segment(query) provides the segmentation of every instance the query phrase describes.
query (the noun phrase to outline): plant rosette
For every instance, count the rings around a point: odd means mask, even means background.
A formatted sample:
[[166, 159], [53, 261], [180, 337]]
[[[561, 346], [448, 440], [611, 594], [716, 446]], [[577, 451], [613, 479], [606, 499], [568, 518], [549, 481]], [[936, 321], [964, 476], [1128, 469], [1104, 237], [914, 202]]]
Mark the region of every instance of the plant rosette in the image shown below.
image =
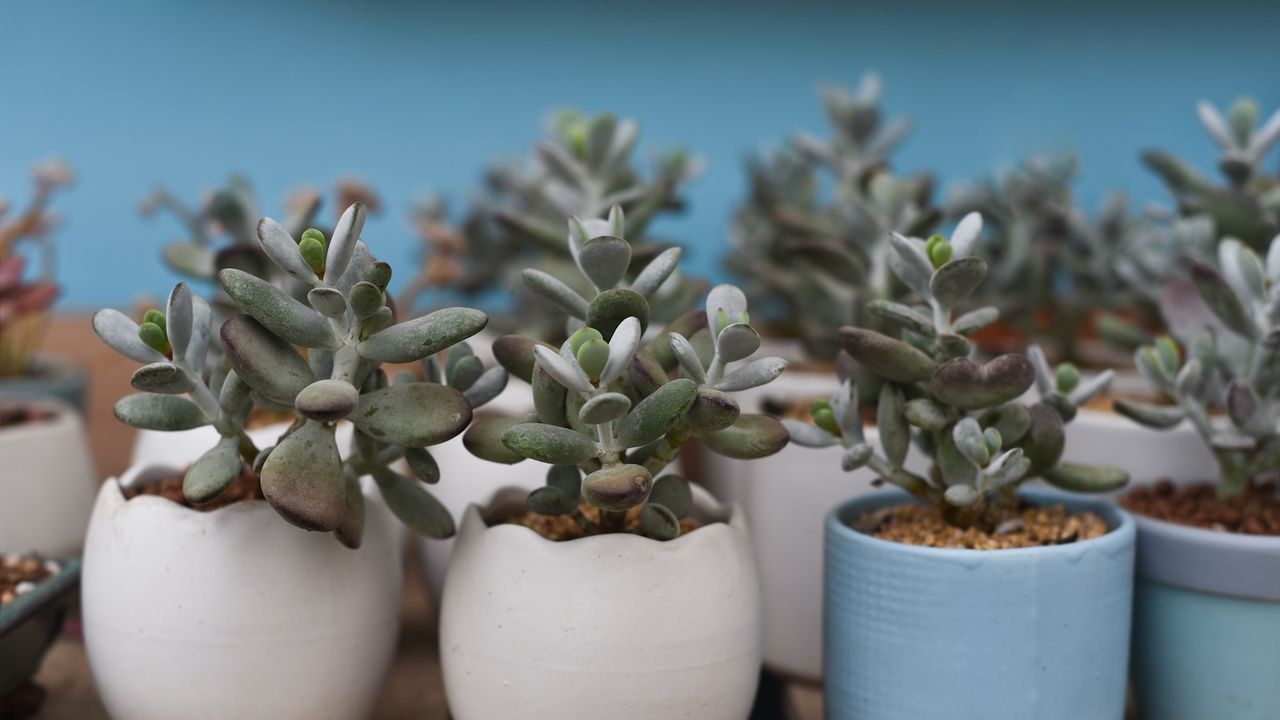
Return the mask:
[[[707, 524], [666, 543], [628, 533], [601, 534], [567, 542], [550, 541], [529, 528], [497, 520], [521, 505], [522, 488], [484, 508], [472, 506], [464, 515], [444, 591], [440, 628], [446, 691], [453, 717], [464, 720], [504, 717], [518, 706], [521, 717], [538, 720], [573, 716], [622, 720], [694, 716], [708, 720], [741, 720], [751, 712], [761, 657], [761, 606], [750, 542], [741, 510], [716, 504], [707, 492], [695, 490], [695, 514]], [[564, 694], [566, 680], [579, 690]]]
[[1239, 240], [1225, 238], [1218, 246], [1217, 266], [1203, 261], [1190, 262], [1190, 278], [1167, 286], [1166, 316], [1176, 340], [1164, 336], [1134, 353], [1138, 370], [1170, 401], [1162, 405], [1120, 401], [1116, 409], [1148, 430], [1192, 427], [1198, 438], [1167, 438], [1162, 452], [1175, 453], [1191, 447], [1212, 460], [1207, 465], [1154, 476], [1176, 481], [1155, 489], [1141, 488], [1121, 501], [1136, 514], [1139, 534], [1133, 650], [1135, 699], [1142, 716], [1173, 720], [1211, 717], [1226, 720], [1257, 720], [1280, 716], [1280, 698], [1275, 681], [1280, 673], [1280, 517], [1275, 496], [1280, 480], [1280, 323], [1280, 235], [1263, 258]]
[[7, 426], [0, 425], [0, 491], [0, 548], [49, 556], [79, 555], [83, 546], [86, 525], [93, 503], [96, 477], [84, 424], [78, 412], [63, 403], [45, 400], [23, 404], [25, 419]]
[[108, 713], [123, 720], [319, 717], [354, 720], [366, 717], [384, 683], [397, 642], [402, 581], [403, 533], [367, 478], [361, 484], [367, 508], [362, 546], [352, 551], [323, 533], [309, 533], [282, 522], [266, 501], [237, 502], [211, 511], [199, 511], [160, 497], [142, 495], [126, 500], [122, 488], [181, 474], [176, 468], [136, 466], [119, 479], [104, 482], [94, 507], [85, 547], [82, 609], [87, 652], [94, 679]]

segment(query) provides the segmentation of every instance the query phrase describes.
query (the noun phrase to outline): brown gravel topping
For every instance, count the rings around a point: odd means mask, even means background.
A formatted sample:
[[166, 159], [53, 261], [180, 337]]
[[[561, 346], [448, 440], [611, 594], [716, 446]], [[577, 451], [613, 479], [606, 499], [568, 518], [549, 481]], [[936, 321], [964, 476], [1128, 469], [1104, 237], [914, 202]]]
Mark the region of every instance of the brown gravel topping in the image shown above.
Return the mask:
[[[545, 538], [554, 541], [562, 541], [578, 539], [593, 534], [579, 526], [576, 520], [567, 516], [548, 516], [526, 511], [505, 520], [505, 524], [515, 524], [530, 528]], [[628, 532], [640, 534], [639, 508], [634, 508], [628, 514], [625, 527]], [[703, 522], [691, 517], [685, 517], [680, 520], [681, 536], [701, 526]], [[598, 516], [597, 509], [584, 504], [579, 507], [583, 514], [594, 522]]]
[[126, 500], [141, 496], [158, 496], [190, 509], [203, 512], [213, 511], [241, 501], [256, 500], [264, 498], [257, 475], [248, 466], [243, 466], [241, 474], [225, 493], [209, 503], [198, 505], [189, 502], [185, 497], [182, 490], [183, 482], [182, 476], [176, 476], [134, 487], [125, 489]]
[[879, 510], [862, 516], [856, 524], [858, 530], [878, 538], [913, 545], [944, 548], [988, 550], [1022, 548], [1065, 544], [1102, 536], [1109, 530], [1106, 522], [1094, 513], [1071, 514], [1061, 505], [1023, 508], [1017, 515], [992, 532], [976, 528], [957, 528], [947, 523], [937, 507], [923, 505], [905, 504]]
[[1273, 481], [1254, 484], [1238, 497], [1222, 500], [1216, 497], [1216, 486], [1209, 481], [1179, 487], [1167, 479], [1163, 479], [1152, 485], [1134, 487], [1121, 501], [1122, 506], [1137, 514], [1174, 523], [1221, 531], [1246, 534], [1280, 536], [1280, 483]]
[[0, 557], [0, 605], [6, 604], [20, 596], [33, 590], [38, 583], [60, 572], [61, 568], [59, 563], [32, 555], [7, 554]]

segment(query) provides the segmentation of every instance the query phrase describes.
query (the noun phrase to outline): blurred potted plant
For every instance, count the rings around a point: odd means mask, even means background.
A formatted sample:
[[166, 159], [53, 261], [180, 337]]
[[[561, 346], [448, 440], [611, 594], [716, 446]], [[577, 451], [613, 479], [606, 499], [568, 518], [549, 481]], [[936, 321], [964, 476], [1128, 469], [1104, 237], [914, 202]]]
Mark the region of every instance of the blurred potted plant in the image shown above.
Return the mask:
[[744, 718], [751, 710], [761, 654], [761, 613], [758, 580], [741, 511], [695, 491], [680, 475], [662, 473], [694, 436], [716, 451], [744, 459], [776, 453], [787, 441], [780, 423], [768, 416], [742, 413], [731, 393], [770, 382], [787, 364], [779, 358], [750, 359], [761, 343], [748, 321], [745, 295], [727, 284], [710, 290], [705, 312], [688, 311], [645, 345], [650, 308], [647, 300], [675, 270], [678, 248], [657, 255], [629, 284], [625, 280], [632, 250], [623, 236], [623, 211], [615, 207], [608, 220], [570, 220], [568, 248], [590, 292], [581, 295], [560, 279], [532, 268], [524, 273], [528, 286], [574, 318], [577, 328], [559, 348], [523, 336], [500, 337], [493, 350], [509, 372], [531, 382], [535, 413], [471, 426], [464, 441], [479, 457], [507, 464], [530, 458], [550, 465], [545, 484], [520, 501], [523, 488], [465, 512], [443, 593], [440, 634], [446, 689], [453, 715], [461, 720], [498, 717], [515, 708], [528, 719], [561, 717], [565, 711], [564, 686], [592, 689], [573, 696], [573, 714], [585, 717], [642, 718], [695, 715], [701, 718]]
[[[1064, 425], [1081, 405], [1109, 384], [1109, 372], [1083, 382], [1071, 365], [1051, 371], [1041, 352], [1001, 355], [983, 364], [972, 359], [974, 345], [967, 337], [997, 317], [984, 309], [955, 317], [953, 309], [980, 286], [987, 263], [971, 255], [972, 244], [894, 236], [892, 268], [923, 302], [918, 307], [878, 300], [868, 308], [899, 330], [891, 335], [860, 327], [843, 327], [840, 340], [860, 371], [878, 378], [875, 441], [863, 434], [859, 383], [842, 371], [842, 389], [813, 410], [815, 425], [786, 420], [791, 439], [799, 445], [840, 447], [845, 472], [862, 469], [902, 490], [864, 495], [833, 509], [826, 522], [824, 670], [827, 718], [1044, 718], [1121, 717], [1124, 712], [1134, 545], [1133, 520], [1111, 505], [1048, 492], [1019, 492], [1020, 484], [1036, 476], [1067, 490], [1099, 492], [1114, 490], [1128, 479], [1119, 469], [1063, 462]], [[913, 445], [930, 460], [924, 473], [909, 467], [908, 453]], [[1021, 399], [1035, 385], [1040, 398], [1032, 403]]]
[[1138, 370], [1171, 401], [1160, 405], [1118, 400], [1115, 409], [1144, 425], [1162, 430], [1190, 423], [1218, 463], [1217, 472], [1135, 488], [1122, 502], [1137, 515], [1139, 545], [1134, 644], [1134, 674], [1139, 710], [1144, 716], [1172, 720], [1207, 717], [1250, 720], [1280, 715], [1275, 679], [1280, 670], [1280, 518], [1280, 234], [1273, 239], [1265, 262], [1244, 242], [1228, 237], [1218, 245], [1218, 268], [1202, 261], [1192, 261], [1189, 282], [1175, 281], [1167, 290], [1182, 302], [1165, 304], [1171, 330], [1184, 346], [1165, 336], [1135, 353]]
[[80, 567], [79, 559], [47, 559], [39, 556], [11, 553], [0, 555], [0, 717], [17, 719], [37, 716], [47, 693], [32, 681], [48, 648], [60, 633], [72, 595], [78, 586]]
[[[521, 163], [497, 164], [487, 171], [484, 185], [458, 224], [450, 221], [448, 204], [435, 195], [416, 205], [411, 221], [422, 242], [422, 265], [397, 298], [401, 310], [427, 310], [435, 303], [461, 296], [469, 302], [496, 302], [493, 325], [475, 342], [479, 361], [492, 361], [489, 349], [497, 331], [523, 332], [539, 339], [559, 342], [565, 337], [569, 316], [558, 307], [543, 307], [519, 279], [521, 269], [529, 266], [564, 279], [576, 292], [589, 293], [594, 289], [578, 278], [564, 242], [563, 228], [566, 218], [573, 216], [602, 221], [615, 203], [627, 214], [627, 236], [634, 250], [628, 272], [632, 277], [658, 254], [672, 250], [673, 243], [653, 234], [652, 222], [683, 210], [687, 182], [699, 172], [699, 163], [681, 150], [658, 153], [652, 170], [646, 173], [635, 156], [640, 126], [632, 119], [617, 119], [606, 112], [589, 118], [573, 110], [557, 114], [547, 135]], [[516, 484], [531, 489], [543, 483], [543, 474], [531, 464], [501, 469], [475, 458], [457, 440], [438, 448], [437, 458], [448, 473], [468, 477], [470, 481], [442, 487], [439, 497], [457, 520], [471, 503], [488, 504], [497, 490]], [[685, 278], [676, 271], [650, 297], [654, 323], [673, 319], [705, 291], [705, 282]], [[431, 592], [438, 597], [454, 541], [424, 538], [418, 546]], [[512, 388], [494, 401], [492, 408], [506, 414], [526, 413], [533, 408], [527, 388]]]
[[[35, 190], [26, 208], [10, 220], [6, 219], [8, 204], [0, 199], [0, 400], [35, 399], [56, 399], [82, 412], [86, 380], [83, 371], [57, 359], [35, 354], [48, 326], [47, 312], [58, 296], [59, 289], [54, 279], [55, 252], [51, 236], [58, 219], [48, 212], [48, 206], [56, 191], [71, 184], [73, 177], [71, 169], [61, 161], [49, 161], [36, 166], [33, 171]], [[37, 244], [39, 252], [39, 276], [34, 279], [24, 279], [30, 256], [20, 253], [20, 245]]]
[[[750, 194], [734, 214], [725, 265], [742, 283], [766, 338], [766, 347], [791, 361], [791, 369], [776, 382], [740, 396], [745, 409], [795, 417], [802, 415], [812, 399], [824, 397], [837, 388], [830, 370], [838, 349], [837, 327], [853, 322], [876, 321], [865, 314], [865, 303], [877, 299], [903, 299], [910, 291], [890, 272], [886, 247], [891, 232], [926, 233], [938, 222], [941, 213], [931, 204], [932, 180], [927, 174], [898, 177], [889, 170], [891, 155], [908, 132], [909, 123], [905, 118], [886, 119], [880, 105], [880, 80], [868, 73], [854, 92], [835, 87], [822, 88], [822, 100], [832, 132], [826, 141], [802, 133], [780, 150], [749, 162]], [[690, 453], [689, 473], [723, 499], [742, 503], [752, 532], [763, 582], [765, 615], [765, 665], [783, 674], [815, 681], [821, 677], [821, 521], [829, 509], [847, 495], [846, 490], [824, 481], [824, 459], [793, 449], [749, 465], [708, 453]], [[786, 484], [775, 481], [780, 474], [790, 478]]]
[[[268, 279], [295, 299], [305, 302], [309, 287], [278, 268], [259, 247], [256, 225], [260, 216], [257, 196], [247, 178], [233, 174], [222, 187], [205, 194], [197, 204], [188, 204], [164, 187], [157, 187], [143, 198], [138, 208], [145, 217], [167, 212], [180, 222], [187, 236], [164, 245], [162, 256], [167, 267], [203, 288], [211, 289], [210, 304], [217, 318], [237, 312], [236, 305], [216, 284], [219, 271], [233, 267]], [[209, 445], [217, 441], [217, 435], [210, 426], [179, 432], [138, 431], [130, 464], [161, 463], [184, 465], [198, 457]], [[320, 192], [305, 187], [291, 193], [284, 203], [285, 219], [281, 224], [291, 237], [301, 238], [309, 232], [322, 244], [332, 235], [333, 223], [324, 224], [319, 216], [324, 201]], [[336, 223], [342, 211], [359, 201], [370, 215], [379, 211], [380, 203], [374, 191], [356, 180], [339, 180], [333, 191]], [[294, 417], [288, 409], [263, 402], [254, 405], [247, 427], [252, 431], [260, 430], [266, 439], [277, 437]], [[340, 428], [341, 437], [345, 438], [346, 428]], [[210, 347], [218, 352], [217, 342]]]
[[[454, 307], [398, 323], [385, 295], [392, 268], [373, 258], [360, 238], [366, 210], [357, 202], [343, 213], [327, 242], [309, 230], [297, 241], [279, 223], [265, 218], [257, 226], [258, 248], [281, 272], [310, 289], [303, 304], [258, 275], [230, 267], [217, 273], [221, 288], [242, 313], [217, 321], [211, 307], [180, 282], [162, 312], [150, 311], [141, 325], [112, 309], [94, 315], [94, 328], [107, 345], [144, 365], [131, 378], [137, 393], [117, 402], [115, 416], [134, 427], [175, 432], [211, 424], [218, 441], [186, 469], [155, 464], [139, 465], [103, 485], [95, 506], [85, 550], [84, 615], [88, 656], [104, 703], [114, 717], [275, 718], [323, 713], [332, 718], [365, 718], [381, 686], [396, 643], [402, 574], [401, 541], [390, 514], [419, 533], [445, 537], [454, 531], [453, 519], [424, 486], [440, 477], [427, 447], [461, 433], [471, 418], [477, 377], [390, 382], [382, 364], [425, 360], [484, 328], [487, 318], [479, 311]], [[260, 448], [245, 426], [252, 407], [261, 404], [291, 408], [296, 418], [272, 446]], [[335, 439], [335, 425], [344, 418], [354, 426], [352, 446], [344, 460]], [[403, 460], [413, 478], [392, 467]]]

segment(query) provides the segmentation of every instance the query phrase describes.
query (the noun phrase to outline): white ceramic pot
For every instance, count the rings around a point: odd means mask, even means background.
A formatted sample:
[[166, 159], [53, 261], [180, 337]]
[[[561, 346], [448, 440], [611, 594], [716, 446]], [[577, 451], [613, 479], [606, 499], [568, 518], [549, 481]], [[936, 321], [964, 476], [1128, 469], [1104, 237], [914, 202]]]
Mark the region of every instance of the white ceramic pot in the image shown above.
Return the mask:
[[[201, 720], [302, 718], [336, 720], [358, 720], [368, 716], [385, 679], [397, 642], [401, 598], [403, 533], [366, 477], [366, 522], [362, 548], [353, 551], [342, 546], [329, 533], [309, 533], [285, 523], [265, 502], [242, 502], [210, 512], [196, 512], [155, 496], [143, 496], [126, 501], [115, 478], [106, 482], [98, 495], [85, 548], [82, 594], [86, 647], [93, 675], [104, 705], [115, 720]], [[143, 473], [135, 467], [121, 479], [142, 482], [172, 470], [153, 467]]]
[[47, 556], [80, 555], [84, 543], [85, 532], [96, 488], [96, 476], [82, 420], [78, 414], [67, 406], [47, 401], [33, 403], [36, 408], [53, 413], [49, 419], [0, 428], [0, 549], [7, 552], [36, 552]]
[[[751, 712], [761, 657], [761, 603], [757, 575], [742, 511], [717, 506], [701, 491], [695, 501], [706, 517], [721, 519], [666, 544], [631, 534], [600, 535], [567, 542], [550, 542], [525, 527], [507, 524], [488, 527], [478, 506], [465, 511], [444, 593], [439, 634], [445, 685], [452, 716], [458, 720], [594, 718], [617, 720], [687, 717], [702, 720], [743, 720]], [[523, 501], [524, 490], [515, 490], [516, 502]], [[501, 496], [489, 511], [503, 506]]]
[[[1158, 430], [1140, 425], [1114, 412], [1085, 409], [1079, 412], [1074, 420], [1066, 426], [1066, 443], [1064, 460], [1113, 465], [1129, 471], [1132, 483], [1151, 483], [1167, 477], [1177, 483], [1214, 480], [1219, 473], [1216, 461], [1201, 437], [1187, 421], [1167, 430]], [[1124, 489], [1114, 495], [1124, 495]]]

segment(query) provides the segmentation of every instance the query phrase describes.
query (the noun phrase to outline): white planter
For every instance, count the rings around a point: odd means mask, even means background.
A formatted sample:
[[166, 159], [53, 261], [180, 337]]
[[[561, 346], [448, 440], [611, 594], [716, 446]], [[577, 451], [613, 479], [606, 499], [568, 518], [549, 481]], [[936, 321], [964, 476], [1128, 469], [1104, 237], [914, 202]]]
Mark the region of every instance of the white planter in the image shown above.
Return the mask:
[[[383, 684], [397, 643], [402, 579], [402, 531], [366, 478], [366, 523], [362, 548], [352, 552], [327, 533], [309, 533], [287, 524], [264, 502], [239, 503], [210, 512], [195, 512], [153, 495], [126, 501], [115, 478], [103, 485], [94, 508], [85, 550], [82, 591], [86, 647], [95, 682], [104, 704], [114, 720], [201, 720], [293, 718], [355, 720], [367, 717]], [[125, 477], [132, 481], [141, 471], [134, 467]], [[166, 472], [153, 466], [146, 474]]]
[[728, 522], [715, 522], [668, 543], [627, 534], [602, 535], [566, 542], [551, 542], [524, 527], [507, 524], [488, 527], [476, 506], [465, 512], [444, 594], [439, 634], [445, 685], [453, 718], [458, 720], [594, 718], [621, 720], [681, 717], [703, 720], [743, 720], [751, 710], [761, 659], [761, 605], [757, 575], [741, 510], [716, 509], [705, 493], [697, 493], [697, 504]]
[[[1073, 421], [1067, 425], [1065, 460], [1113, 465], [1129, 471], [1132, 484], [1145, 484], [1166, 478], [1178, 483], [1214, 480], [1219, 474], [1217, 463], [1203, 440], [1190, 423], [1186, 422], [1167, 430], [1158, 430], [1140, 425], [1116, 413], [1096, 410], [1081, 410]], [[1115, 494], [1124, 495], [1124, 489]]]
[[78, 414], [67, 406], [46, 401], [33, 403], [37, 408], [51, 411], [55, 416], [46, 420], [24, 423], [0, 429], [0, 548], [7, 552], [36, 552], [47, 556], [80, 555], [84, 543], [85, 533], [96, 489], [96, 476], [82, 420]]

